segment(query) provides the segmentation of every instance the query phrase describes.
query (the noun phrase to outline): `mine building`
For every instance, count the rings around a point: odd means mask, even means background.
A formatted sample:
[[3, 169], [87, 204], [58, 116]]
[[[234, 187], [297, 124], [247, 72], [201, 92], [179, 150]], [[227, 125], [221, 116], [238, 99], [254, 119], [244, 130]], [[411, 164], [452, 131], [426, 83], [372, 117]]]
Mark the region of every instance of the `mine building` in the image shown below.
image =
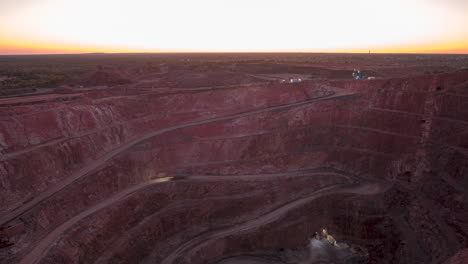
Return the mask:
[[292, 83], [301, 83], [302, 81], [302, 79], [300, 78], [289, 78], [289, 82]]

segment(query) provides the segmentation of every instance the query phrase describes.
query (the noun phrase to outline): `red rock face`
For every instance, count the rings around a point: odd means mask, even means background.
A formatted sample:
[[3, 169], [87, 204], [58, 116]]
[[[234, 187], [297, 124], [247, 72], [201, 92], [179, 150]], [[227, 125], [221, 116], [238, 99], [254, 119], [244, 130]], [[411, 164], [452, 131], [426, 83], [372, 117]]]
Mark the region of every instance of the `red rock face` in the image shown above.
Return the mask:
[[458, 264], [467, 263], [468, 261], [468, 250], [466, 249], [459, 251], [458, 253], [451, 258], [445, 262], [443, 263], [446, 264]]
[[299, 84], [262, 84], [207, 88], [180, 89], [170, 92], [128, 92], [123, 97], [118, 90], [89, 93], [69, 101], [19, 102], [1, 107], [0, 138], [0, 191], [1, 227], [23, 222], [25, 231], [10, 238], [15, 245], [0, 250], [0, 258], [9, 263], [225, 263], [254, 255], [258, 263], [275, 263], [284, 255], [280, 249], [302, 249], [317, 231], [326, 226], [338, 241], [365, 248], [367, 254], [366, 263], [442, 263], [468, 245], [468, 201], [466, 191], [468, 187], [468, 106], [466, 102], [468, 76], [467, 72], [430, 76], [362, 81], [310, 81]]

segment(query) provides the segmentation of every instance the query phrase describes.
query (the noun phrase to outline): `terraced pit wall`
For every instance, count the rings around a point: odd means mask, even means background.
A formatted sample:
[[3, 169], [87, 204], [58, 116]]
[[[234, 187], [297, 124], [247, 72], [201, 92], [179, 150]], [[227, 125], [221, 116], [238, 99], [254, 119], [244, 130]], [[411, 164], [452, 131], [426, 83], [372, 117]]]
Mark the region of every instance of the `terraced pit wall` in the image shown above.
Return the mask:
[[367, 247], [370, 263], [440, 263], [468, 245], [467, 198], [464, 193], [467, 187], [468, 108], [466, 104], [468, 77], [466, 72], [409, 78], [360, 81], [325, 81], [296, 84], [280, 84], [190, 89], [164, 94], [153, 92], [123, 96], [117, 93], [85, 94], [70, 102], [49, 102], [1, 107], [0, 138], [0, 225], [25, 224], [25, 232], [13, 238], [16, 245], [0, 250], [0, 257], [8, 263], [215, 263], [226, 257], [251, 252], [302, 247], [315, 232], [326, 225], [341, 240]]

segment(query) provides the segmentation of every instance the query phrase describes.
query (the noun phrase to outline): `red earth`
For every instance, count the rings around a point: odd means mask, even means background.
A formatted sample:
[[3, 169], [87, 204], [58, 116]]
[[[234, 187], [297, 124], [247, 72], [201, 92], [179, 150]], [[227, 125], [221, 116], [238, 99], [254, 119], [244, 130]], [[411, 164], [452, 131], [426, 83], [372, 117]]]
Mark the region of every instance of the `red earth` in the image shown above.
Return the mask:
[[[468, 242], [468, 71], [458, 70], [437, 74], [423, 73], [429, 66], [419, 65], [390, 70], [370, 63], [368, 71], [381, 78], [373, 80], [351, 80], [352, 68], [330, 69], [338, 67], [339, 60], [313, 70], [314, 65], [253, 62], [210, 66], [161, 64], [156, 66], [99, 69], [70, 79], [69, 86], [34, 94], [0, 98], [0, 226], [20, 231], [0, 234], [12, 244], [0, 249], [1, 263], [224, 263], [349, 263], [465, 263]], [[282, 83], [265, 77], [273, 75], [301, 74], [313, 77], [297, 84]], [[312, 238], [325, 227], [338, 244], [316, 244]]]

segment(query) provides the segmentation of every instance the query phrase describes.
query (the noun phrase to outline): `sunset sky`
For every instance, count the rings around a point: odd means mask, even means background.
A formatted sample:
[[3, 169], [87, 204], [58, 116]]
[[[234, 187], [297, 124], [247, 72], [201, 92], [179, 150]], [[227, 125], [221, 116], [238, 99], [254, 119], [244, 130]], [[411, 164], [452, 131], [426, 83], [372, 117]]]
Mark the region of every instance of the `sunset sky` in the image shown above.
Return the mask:
[[254, 52], [366, 52], [370, 50], [376, 52], [468, 53], [468, 0], [259, 0], [0, 0], [0, 54], [74, 53], [89, 52]]

